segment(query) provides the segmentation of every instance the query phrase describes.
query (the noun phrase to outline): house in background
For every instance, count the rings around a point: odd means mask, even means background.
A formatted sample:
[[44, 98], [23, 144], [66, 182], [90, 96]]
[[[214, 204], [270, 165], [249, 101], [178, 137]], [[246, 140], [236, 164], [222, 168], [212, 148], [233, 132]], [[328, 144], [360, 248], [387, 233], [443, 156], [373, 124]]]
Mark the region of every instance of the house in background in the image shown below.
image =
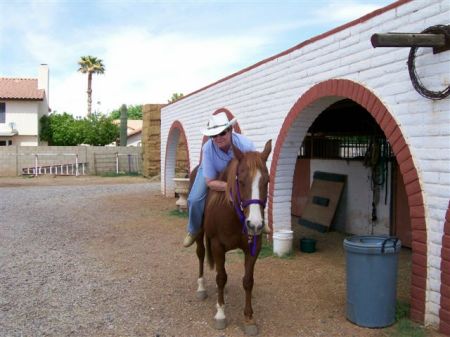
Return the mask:
[[[132, 120], [128, 119], [127, 122], [127, 146], [141, 146], [142, 130], [143, 125], [143, 121], [141, 120]], [[120, 127], [120, 119], [118, 119], [112, 122]]]
[[39, 142], [39, 121], [42, 116], [48, 114], [49, 110], [49, 70], [47, 64], [43, 64], [39, 66], [38, 78], [6, 78], [0, 77], [0, 146], [18, 145], [23, 146], [30, 146], [45, 145], [45, 142]]

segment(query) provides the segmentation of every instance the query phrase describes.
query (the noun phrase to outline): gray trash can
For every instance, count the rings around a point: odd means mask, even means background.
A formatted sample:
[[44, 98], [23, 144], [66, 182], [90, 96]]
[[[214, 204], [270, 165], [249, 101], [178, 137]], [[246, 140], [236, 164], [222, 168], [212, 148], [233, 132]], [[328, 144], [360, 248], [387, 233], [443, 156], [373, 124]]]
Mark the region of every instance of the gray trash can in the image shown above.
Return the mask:
[[397, 274], [398, 256], [401, 247], [401, 243], [399, 239], [394, 237], [378, 236], [355, 236], [344, 239], [344, 245], [346, 255], [347, 293], [347, 319], [360, 326], [373, 328], [380, 327], [385, 327], [394, 323], [395, 319]]

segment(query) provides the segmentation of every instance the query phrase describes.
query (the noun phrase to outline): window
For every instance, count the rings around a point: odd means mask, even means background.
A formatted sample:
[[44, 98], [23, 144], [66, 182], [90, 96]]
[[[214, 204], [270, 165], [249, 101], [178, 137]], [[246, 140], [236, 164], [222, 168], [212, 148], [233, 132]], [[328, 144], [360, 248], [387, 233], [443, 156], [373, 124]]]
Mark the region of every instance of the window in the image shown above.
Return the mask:
[[385, 137], [378, 135], [374, 136], [364, 135], [317, 135], [312, 135], [308, 134], [305, 138], [299, 151], [299, 157], [303, 158], [328, 159], [364, 159], [366, 156], [369, 149], [375, 144], [376, 144], [384, 158], [393, 158], [393, 153], [391, 148]]
[[0, 140], [0, 146], [11, 146], [12, 144], [12, 140]]
[[0, 102], [0, 123], [5, 123], [5, 109], [6, 111], [5, 107], [7, 105], [3, 102]]

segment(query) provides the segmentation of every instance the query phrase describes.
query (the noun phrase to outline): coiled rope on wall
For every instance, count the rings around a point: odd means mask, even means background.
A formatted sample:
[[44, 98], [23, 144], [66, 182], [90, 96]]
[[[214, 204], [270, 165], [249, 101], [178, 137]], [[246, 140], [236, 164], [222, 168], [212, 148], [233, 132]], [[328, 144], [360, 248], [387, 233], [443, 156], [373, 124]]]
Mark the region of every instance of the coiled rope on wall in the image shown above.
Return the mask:
[[[420, 80], [417, 74], [415, 64], [416, 53], [419, 47], [412, 47], [409, 54], [408, 61], [408, 67], [410, 78], [412, 82], [413, 86], [418, 93], [424, 97], [429, 98], [435, 100], [440, 100], [445, 98], [450, 95], [450, 85], [441, 91], [436, 91], [428, 90], [423, 84]], [[441, 25], [436, 25], [427, 28], [421, 33], [444, 34], [446, 41], [450, 40], [450, 31], [449, 26]]]

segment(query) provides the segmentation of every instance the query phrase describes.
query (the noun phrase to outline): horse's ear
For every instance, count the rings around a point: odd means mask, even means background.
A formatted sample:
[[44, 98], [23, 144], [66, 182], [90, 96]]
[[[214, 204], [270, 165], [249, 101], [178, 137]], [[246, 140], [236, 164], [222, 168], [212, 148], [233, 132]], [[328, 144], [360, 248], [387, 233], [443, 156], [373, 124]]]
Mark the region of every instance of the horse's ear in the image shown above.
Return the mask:
[[263, 152], [261, 154], [263, 160], [266, 162], [269, 156], [272, 148], [272, 141], [271, 139], [266, 142]]
[[243, 158], [243, 154], [238, 147], [237, 147], [233, 144], [232, 143], [233, 154], [234, 152], [234, 157], [239, 161]]

